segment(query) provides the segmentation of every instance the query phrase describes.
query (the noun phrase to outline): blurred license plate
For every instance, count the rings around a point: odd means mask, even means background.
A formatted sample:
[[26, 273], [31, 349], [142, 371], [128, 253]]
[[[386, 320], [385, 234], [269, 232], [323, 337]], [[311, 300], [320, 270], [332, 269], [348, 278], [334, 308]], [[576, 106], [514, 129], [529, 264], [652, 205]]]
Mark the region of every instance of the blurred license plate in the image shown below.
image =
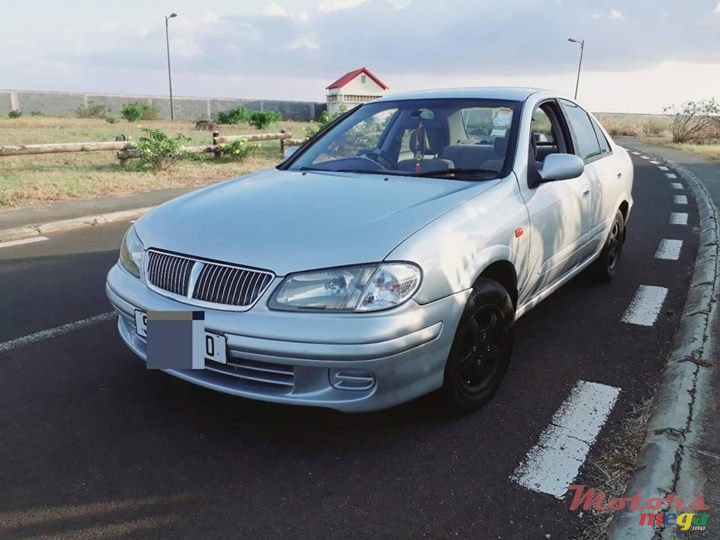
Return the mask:
[[[214, 334], [210, 332], [204, 332], [204, 343], [203, 348], [205, 352], [205, 358], [223, 364], [227, 364], [226, 344], [226, 340], [225, 336]], [[136, 333], [143, 338], [147, 338], [147, 313], [136, 309], [135, 314]]]

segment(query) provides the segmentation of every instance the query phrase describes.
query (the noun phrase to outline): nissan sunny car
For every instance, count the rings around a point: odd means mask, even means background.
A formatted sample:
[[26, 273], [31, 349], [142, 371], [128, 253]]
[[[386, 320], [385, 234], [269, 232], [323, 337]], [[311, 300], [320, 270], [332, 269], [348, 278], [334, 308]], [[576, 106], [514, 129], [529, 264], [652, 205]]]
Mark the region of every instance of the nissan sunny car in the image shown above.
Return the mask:
[[108, 273], [106, 291], [118, 317], [119, 334], [134, 353], [147, 360], [147, 311], [203, 311], [206, 348], [203, 369], [168, 369], [166, 373], [204, 387], [238, 396], [281, 403], [327, 407], [352, 412], [383, 409], [438, 390], [454, 411], [472, 411], [489, 400], [500, 384], [511, 357], [515, 320], [586, 268], [600, 281], [615, 276], [632, 206], [633, 167], [625, 150], [615, 144], [596, 119], [572, 100], [547, 91], [531, 89], [483, 88], [419, 92], [387, 97], [359, 106], [336, 120], [277, 167], [207, 187], [161, 205], [140, 218], [123, 239], [119, 261]]

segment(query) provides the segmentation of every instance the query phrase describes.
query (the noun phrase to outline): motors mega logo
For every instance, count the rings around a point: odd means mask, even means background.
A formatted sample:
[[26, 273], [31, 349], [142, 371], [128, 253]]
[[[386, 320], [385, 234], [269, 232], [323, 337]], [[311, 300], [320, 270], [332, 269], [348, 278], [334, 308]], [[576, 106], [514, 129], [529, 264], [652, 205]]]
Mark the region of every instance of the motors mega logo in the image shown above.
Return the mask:
[[642, 526], [676, 526], [681, 530], [705, 530], [709, 517], [707, 513], [701, 511], [710, 509], [704, 504], [703, 493], [697, 493], [691, 505], [685, 506], [683, 498], [671, 493], [661, 498], [652, 498], [644, 499], [639, 491], [633, 497], [623, 498], [610, 498], [605, 505], [606, 497], [605, 492], [586, 487], [582, 485], [570, 485], [569, 489], [575, 491], [569, 510], [575, 510], [581, 506], [585, 510], [594, 509], [598, 511], [616, 511], [628, 509], [641, 512], [638, 523]]

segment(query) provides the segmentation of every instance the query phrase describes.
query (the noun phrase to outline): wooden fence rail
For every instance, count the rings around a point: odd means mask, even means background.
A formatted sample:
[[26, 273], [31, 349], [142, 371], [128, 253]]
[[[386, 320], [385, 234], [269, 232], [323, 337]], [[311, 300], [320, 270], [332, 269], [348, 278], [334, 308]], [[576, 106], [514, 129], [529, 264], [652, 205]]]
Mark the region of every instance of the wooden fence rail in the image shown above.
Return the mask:
[[[77, 152], [115, 151], [122, 165], [128, 160], [139, 156], [136, 144], [131, 141], [117, 141], [115, 142], [85, 142], [18, 145], [0, 145], [0, 157]], [[186, 147], [186, 151], [193, 153], [212, 153], [221, 158], [224, 145], [241, 140], [248, 142], [255, 142], [275, 140], [280, 140], [280, 152], [283, 153], [287, 142], [298, 144], [299, 139], [292, 139], [292, 133], [282, 132], [274, 133], [256, 133], [252, 134], [223, 136], [218, 132], [213, 132], [212, 144]]]

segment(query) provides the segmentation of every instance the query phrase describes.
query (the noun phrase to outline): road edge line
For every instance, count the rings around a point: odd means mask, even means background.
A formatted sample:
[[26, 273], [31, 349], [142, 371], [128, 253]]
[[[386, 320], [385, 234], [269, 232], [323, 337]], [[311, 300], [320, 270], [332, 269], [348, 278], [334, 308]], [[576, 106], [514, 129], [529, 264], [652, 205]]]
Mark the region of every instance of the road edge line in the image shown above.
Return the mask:
[[[669, 160], [663, 159], [686, 180], [695, 198], [698, 210], [700, 232], [698, 249], [686, 301], [670, 355], [661, 376], [659, 387], [653, 399], [653, 411], [648, 424], [646, 436], [635, 470], [628, 483], [624, 497], [631, 497], [640, 491], [643, 498], [661, 497], [676, 491], [686, 450], [685, 441], [698, 411], [698, 404], [704, 400], [704, 387], [697, 382], [707, 374], [706, 358], [711, 346], [709, 331], [714, 312], [714, 299], [718, 285], [720, 250], [718, 223], [718, 212], [704, 184], [689, 170]], [[664, 530], [639, 525], [639, 511], [621, 511], [615, 513], [608, 529], [608, 537], [613, 540], [648, 540], [674, 533], [670, 529]]]
[[144, 207], [132, 209], [99, 214], [92, 214], [75, 218], [37, 224], [27, 225], [8, 229], [0, 230], [0, 242], [18, 240], [46, 234], [66, 231], [137, 218], [155, 207]]

